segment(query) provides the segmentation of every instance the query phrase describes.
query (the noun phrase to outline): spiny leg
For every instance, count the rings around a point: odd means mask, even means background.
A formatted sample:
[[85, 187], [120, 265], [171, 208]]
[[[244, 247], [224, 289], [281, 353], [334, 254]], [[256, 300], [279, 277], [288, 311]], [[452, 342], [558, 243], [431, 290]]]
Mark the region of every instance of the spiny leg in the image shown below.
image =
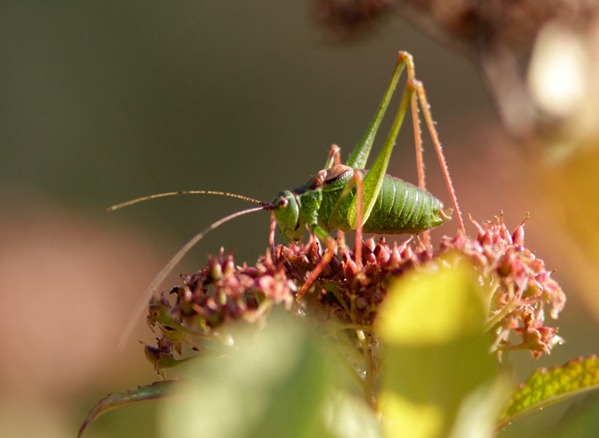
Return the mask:
[[275, 235], [277, 223], [274, 215], [274, 211], [271, 211], [270, 217], [270, 221], [269, 240], [271, 255], [274, 259], [276, 259], [275, 246]]
[[[418, 103], [415, 94], [413, 94], [411, 100], [411, 107], [415, 147], [416, 167], [417, 169], [418, 185], [422, 190], [426, 190], [426, 185], [423, 155], [423, 147], [420, 123], [420, 118], [418, 112]], [[426, 247], [430, 247], [430, 230], [425, 230], [422, 234], [423, 243]]]
[[341, 164], [340, 155], [340, 148], [337, 144], [332, 144], [326, 161], [325, 164], [324, 169], [327, 169], [332, 167], [335, 165]]
[[[411, 103], [411, 108], [415, 145], [415, 152], [417, 171], [418, 185], [421, 189], [426, 190], [426, 185], [424, 165], [421, 128], [420, 127], [420, 119], [418, 111], [418, 102], [415, 93], [411, 97], [410, 105]], [[406, 86], [409, 86], [409, 83], [416, 81], [415, 72], [415, 68], [412, 56], [408, 52], [401, 51], [399, 53], [399, 57], [404, 60], [407, 66], [407, 72], [408, 82]]]
[[411, 108], [415, 143], [417, 175], [418, 179], [418, 186], [425, 191], [426, 187], [425, 172], [424, 166], [423, 155], [422, 138], [420, 124], [420, 118], [418, 115], [418, 104], [417, 99], [414, 94], [411, 99]]
[[[341, 160], [340, 153], [341, 150], [339, 146], [335, 144], [332, 144], [326, 161], [324, 169], [327, 169], [337, 165], [341, 164]], [[337, 232], [337, 241], [339, 248], [345, 248], [345, 237], [344, 239], [345, 234], [342, 230], [338, 229]]]
[[442, 146], [439, 139], [430, 110], [430, 108], [423, 85], [420, 81], [416, 81], [415, 87], [423, 114], [436, 151], [437, 155], [445, 180], [447, 188], [451, 198], [452, 203], [456, 211], [457, 216], [460, 229], [465, 233], [465, 228], [461, 211], [449, 172], [448, 166], [442, 150]]
[[[416, 164], [418, 183], [418, 187], [425, 191], [426, 189], [425, 168], [424, 167], [422, 134], [421, 129], [417, 98], [416, 93], [412, 93], [410, 101], [414, 139]], [[408, 77], [407, 86], [415, 80], [415, 69], [412, 56], [406, 52], [400, 52], [399, 57], [405, 61], [407, 65], [407, 75]], [[423, 242], [426, 247], [430, 246], [430, 231], [427, 230], [422, 233], [422, 238]]]
[[[425, 179], [424, 166], [422, 156], [422, 141], [418, 111], [418, 105], [422, 109], [423, 115], [436, 152], [437, 156], [446, 184], [451, 200], [456, 212], [460, 229], [465, 232], [465, 228], [454, 187], [450, 176], [448, 167], [434, 123], [424, 87], [422, 82], [415, 78], [415, 68], [412, 56], [406, 52], [400, 52], [400, 58], [404, 59], [407, 66], [407, 74], [408, 80], [406, 86], [412, 88], [414, 92], [411, 99], [411, 107], [414, 129], [414, 134], [416, 146], [416, 156], [419, 187], [425, 190]], [[428, 240], [427, 236], [424, 237]]]
[[317, 225], [311, 227], [313, 232], [317, 235], [320, 240], [324, 242], [327, 247], [320, 261], [314, 268], [296, 296], [296, 301], [300, 301], [309, 288], [318, 278], [323, 269], [331, 262], [336, 250], [335, 241], [324, 229]]
[[357, 212], [357, 223], [355, 235], [355, 243], [354, 256], [358, 272], [361, 273], [362, 269], [362, 246], [363, 202], [363, 179], [361, 173], [356, 171], [354, 173], [353, 180], [355, 181], [356, 189], [356, 198], [358, 207]]

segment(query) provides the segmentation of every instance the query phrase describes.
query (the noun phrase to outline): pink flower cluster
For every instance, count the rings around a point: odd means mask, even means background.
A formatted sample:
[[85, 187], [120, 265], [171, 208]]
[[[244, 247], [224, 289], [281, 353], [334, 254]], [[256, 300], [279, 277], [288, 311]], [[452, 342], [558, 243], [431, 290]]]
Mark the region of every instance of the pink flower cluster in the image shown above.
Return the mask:
[[276, 305], [308, 315], [328, 318], [335, 317], [340, 323], [369, 329], [376, 318], [380, 304], [384, 301], [389, 283], [394, 279], [424, 263], [437, 263], [438, 257], [451, 252], [469, 260], [479, 272], [480, 281], [488, 292], [488, 331], [494, 338], [493, 350], [499, 352], [516, 349], [529, 349], [535, 357], [548, 352], [561, 341], [556, 328], [544, 326], [544, 307], [551, 304], [551, 316], [556, 319], [565, 304], [565, 295], [541, 261], [524, 244], [523, 222], [511, 234], [500, 216], [496, 221], [482, 224], [472, 221], [478, 231], [477, 238], [470, 238], [460, 232], [453, 238], [443, 236], [439, 250], [435, 252], [416, 238], [410, 238], [401, 244], [388, 245], [384, 238], [369, 239], [362, 243], [360, 259], [341, 242], [335, 245], [337, 254], [323, 270], [299, 304], [295, 300], [298, 289], [322, 259], [322, 247], [314, 237], [304, 244], [281, 245], [261, 258], [254, 266], [236, 266], [232, 256], [222, 252], [209, 258], [207, 265], [196, 274], [183, 276], [183, 285], [174, 288], [170, 293], [175, 296], [174, 305], [164, 296], [152, 299], [148, 321], [153, 326], [158, 326], [163, 334], [158, 347], [168, 355], [181, 351], [181, 342], [198, 349], [228, 321], [239, 320], [255, 323], [266, 318], [270, 309]]
[[[550, 352], [553, 346], [564, 341], [557, 334], [557, 328], [544, 326], [546, 304], [551, 306], [550, 316], [556, 320], [566, 301], [565, 294], [546, 268], [543, 261], [537, 258], [524, 244], [524, 220], [511, 234], [507, 228], [501, 215], [495, 221], [482, 224], [472, 220], [478, 231], [478, 238], [472, 239], [460, 234], [453, 238], [445, 237], [441, 244], [442, 251], [454, 250], [470, 258], [479, 270], [482, 278], [491, 289], [489, 316], [489, 332], [495, 336], [494, 346], [496, 350], [529, 349], [535, 358]], [[520, 337], [520, 342], [510, 342], [511, 332]]]

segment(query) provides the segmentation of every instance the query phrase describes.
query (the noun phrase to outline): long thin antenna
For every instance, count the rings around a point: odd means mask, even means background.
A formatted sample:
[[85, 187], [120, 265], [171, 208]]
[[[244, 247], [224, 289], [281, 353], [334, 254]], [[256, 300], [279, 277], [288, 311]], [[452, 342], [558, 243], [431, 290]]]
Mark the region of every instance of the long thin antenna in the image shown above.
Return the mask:
[[214, 195], [225, 196], [240, 199], [260, 205], [264, 207], [271, 204], [242, 195], [222, 191], [200, 190], [190, 190], [188, 191], [178, 191], [155, 194], [134, 199], [107, 208], [107, 211], [111, 212], [122, 208], [148, 200], [172, 196], [189, 194], [196, 195]]
[[218, 220], [192, 238], [179, 250], [157, 275], [148, 288], [148, 292], [156, 292], [160, 285], [172, 270], [189, 251], [194, 246], [210, 231], [231, 220], [240, 216], [251, 213], [264, 210], [263, 206], [252, 208], [233, 213]]
[[[136, 311], [131, 317], [122, 333], [117, 346], [119, 349], [123, 347], [125, 342], [129, 337], [135, 325], [146, 307], [147, 302], [152, 294], [156, 293], [161, 284], [180, 261], [207, 233], [227, 222], [240, 216], [259, 211], [264, 211], [265, 207], [254, 207], [252, 208], [236, 212], [224, 217], [213, 223], [208, 227], [196, 235], [190, 240], [179, 250], [156, 276], [144, 293], [140, 300], [136, 305]], [[124, 204], [119, 205], [124, 206]]]

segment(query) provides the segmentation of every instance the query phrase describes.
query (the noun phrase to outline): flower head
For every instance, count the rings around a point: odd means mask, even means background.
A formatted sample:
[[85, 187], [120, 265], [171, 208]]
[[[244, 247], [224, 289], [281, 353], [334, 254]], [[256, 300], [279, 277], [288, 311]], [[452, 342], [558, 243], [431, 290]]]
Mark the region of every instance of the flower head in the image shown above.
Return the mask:
[[455, 237], [443, 237], [438, 250], [434, 250], [419, 239], [411, 237], [402, 243], [389, 245], [383, 237], [361, 242], [361, 259], [356, 261], [356, 252], [347, 248], [343, 242], [337, 244], [335, 257], [327, 264], [300, 303], [296, 303], [295, 295], [310, 273], [322, 260], [323, 252], [318, 240], [312, 237], [307, 243], [276, 247], [273, 255], [269, 251], [253, 266], [235, 266], [233, 256], [222, 251], [216, 256], [211, 256], [203, 269], [192, 275], [183, 275], [183, 285], [175, 287], [170, 293], [176, 297], [173, 304], [164, 296], [154, 298], [150, 306], [149, 324], [160, 327], [162, 335], [158, 345], [164, 350], [180, 352], [182, 343], [190, 345], [196, 350], [204, 348], [205, 341], [217, 337], [222, 327], [230, 321], [241, 320], [251, 323], [264, 322], [270, 309], [276, 305], [324, 321], [334, 320], [344, 326], [372, 333], [372, 327], [391, 281], [425, 264], [443, 263], [444, 255], [451, 252], [472, 263], [487, 294], [488, 309], [487, 330], [493, 337], [493, 350], [499, 352], [517, 349], [529, 349], [535, 358], [551, 351], [552, 347], [563, 341], [557, 334], [557, 328], [544, 326], [545, 305], [551, 306], [551, 317], [556, 318], [565, 305], [565, 295], [542, 261], [524, 246], [524, 221], [510, 233], [500, 215], [494, 222], [479, 223], [471, 220], [478, 232], [474, 239], [459, 231]]

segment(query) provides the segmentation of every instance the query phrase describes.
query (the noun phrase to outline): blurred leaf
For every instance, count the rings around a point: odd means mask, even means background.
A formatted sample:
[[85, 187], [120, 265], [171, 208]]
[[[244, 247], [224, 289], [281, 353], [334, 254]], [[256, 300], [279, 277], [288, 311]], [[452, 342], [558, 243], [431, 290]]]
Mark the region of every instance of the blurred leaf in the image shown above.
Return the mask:
[[110, 410], [115, 408], [166, 397], [172, 394], [174, 385], [178, 383], [173, 381], [159, 381], [150, 385], [142, 386], [120, 393], [116, 393], [110, 394], [105, 398], [99, 401], [92, 411], [91, 411], [79, 430], [78, 437], [80, 437], [92, 421], [102, 414]]
[[379, 422], [368, 405], [365, 402], [363, 398], [359, 398], [343, 392], [337, 392], [334, 397], [330, 397], [325, 408], [325, 422], [335, 437], [344, 438], [382, 438], [382, 433]]
[[534, 372], [528, 380], [520, 385], [519, 389], [512, 397], [500, 419], [499, 428], [504, 427], [517, 418], [525, 414], [535, 411], [584, 392], [599, 388], [599, 358], [595, 355], [590, 357], [573, 360], [562, 366], [549, 369], [542, 368]]
[[489, 344], [484, 335], [485, 306], [483, 292], [478, 284], [475, 272], [464, 260], [452, 257], [407, 276], [393, 285], [380, 315], [376, 329], [384, 343], [384, 375], [379, 406], [384, 418], [383, 422], [386, 436], [408, 436], [414, 438], [426, 438], [446, 436], [473, 437], [492, 436], [495, 421], [505, 400], [504, 379], [497, 379], [500, 370], [489, 353]]
[[[330, 402], [341, 371], [335, 366], [343, 361], [329, 353], [314, 335], [309, 335], [304, 327], [289, 315], [273, 314], [263, 331], [257, 336], [242, 332], [235, 334], [236, 348], [230, 355], [218, 357], [208, 357], [190, 364], [185, 370], [188, 377], [177, 396], [165, 401], [160, 429], [161, 436], [172, 437], [216, 436], [220, 438], [235, 437], [340, 437], [353, 435], [345, 431], [340, 435], [330, 429], [339, 426], [337, 420], [348, 415], [349, 406]], [[353, 436], [376, 436], [371, 433], [362, 435], [355, 432]], [[361, 423], [355, 428], [365, 428]]]
[[599, 303], [596, 286], [599, 282], [599, 235], [596, 224], [599, 220], [599, 173], [596, 166], [599, 161], [599, 138], [595, 138], [578, 148], [567, 157], [550, 168], [542, 167], [538, 169], [539, 192], [552, 208], [548, 216], [559, 221], [562, 229], [551, 229], [551, 239], [555, 245], [560, 247], [564, 261], [570, 264], [569, 270], [573, 271], [572, 280], [577, 282], [577, 289], [585, 300], [588, 310], [593, 312], [595, 319], [599, 321]]

